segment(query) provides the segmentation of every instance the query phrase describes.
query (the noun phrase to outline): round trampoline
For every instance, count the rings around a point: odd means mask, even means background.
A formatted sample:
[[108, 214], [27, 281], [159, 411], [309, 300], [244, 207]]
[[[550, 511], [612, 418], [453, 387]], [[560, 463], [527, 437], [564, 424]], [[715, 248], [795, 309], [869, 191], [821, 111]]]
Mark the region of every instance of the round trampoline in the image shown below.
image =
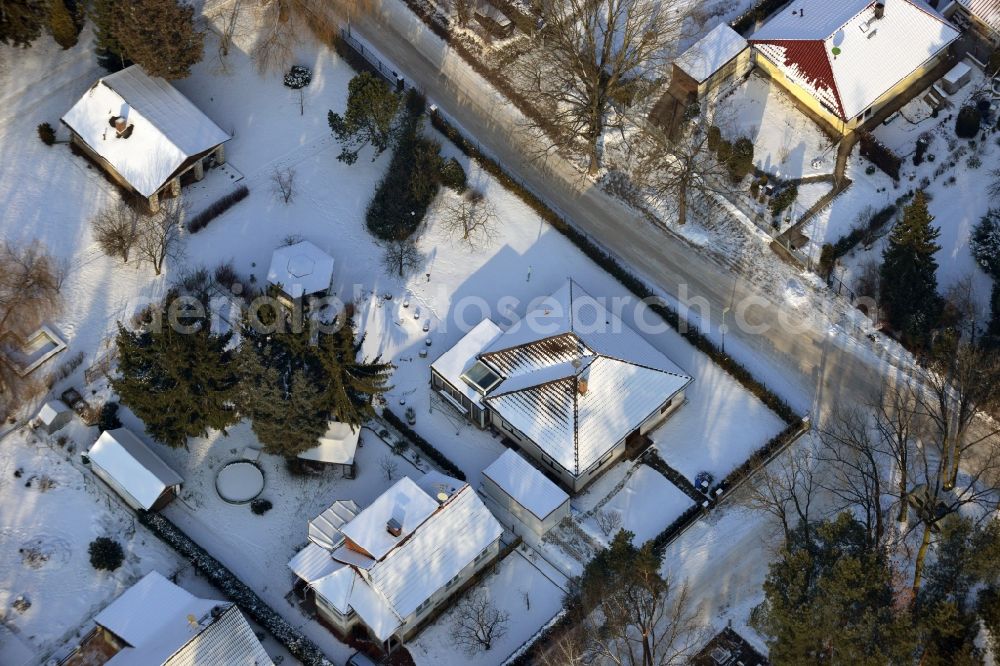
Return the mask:
[[264, 476], [263, 471], [256, 462], [245, 460], [236, 460], [228, 463], [221, 468], [216, 477], [216, 490], [221, 499], [232, 504], [246, 504], [260, 495], [264, 488]]

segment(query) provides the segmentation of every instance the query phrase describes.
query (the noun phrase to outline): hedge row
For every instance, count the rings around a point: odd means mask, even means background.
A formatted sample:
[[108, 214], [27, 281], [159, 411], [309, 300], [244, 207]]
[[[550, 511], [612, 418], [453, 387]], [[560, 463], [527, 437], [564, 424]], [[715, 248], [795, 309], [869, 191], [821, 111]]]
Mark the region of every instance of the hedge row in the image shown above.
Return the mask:
[[865, 226], [853, 228], [833, 244], [833, 258], [838, 259], [844, 256], [849, 252], [865, 237], [879, 231], [887, 222], [895, 217], [897, 210], [896, 204], [890, 204], [875, 213]]
[[187, 228], [190, 233], [196, 233], [208, 226], [211, 221], [248, 196], [249, 191], [246, 185], [241, 186], [212, 203], [207, 208], [190, 218], [187, 223]]
[[765, 19], [785, 4], [788, 0], [761, 0], [731, 22], [730, 25], [735, 31], [741, 34], [745, 34], [755, 27], [757, 21]]
[[711, 493], [712, 498], [716, 496], [716, 490], [722, 489], [724, 493], [742, 481], [755, 471], [775, 454], [793, 441], [800, 433], [804, 429], [808, 427], [808, 421], [805, 417], [790, 424], [747, 458], [743, 463], [712, 488]]
[[158, 514], [139, 510], [138, 515], [139, 521], [166, 543], [187, 559], [217, 587], [238, 605], [240, 609], [268, 631], [287, 648], [290, 653], [305, 666], [334, 666], [316, 645], [259, 598], [254, 592], [231, 572], [166, 518]]
[[664, 302], [643, 282], [544, 204], [540, 199], [514, 179], [496, 162], [482, 153], [439, 113], [431, 113], [432, 125], [448, 138], [463, 153], [473, 159], [487, 172], [505, 187], [516, 194], [543, 219], [574, 243], [581, 251], [615, 278], [636, 296], [642, 299], [656, 300], [651, 308], [693, 346], [708, 356], [787, 423], [797, 423], [799, 418], [789, 404], [755, 378], [747, 368], [726, 354], [707, 337], [694, 327], [685, 325], [679, 313]]
[[425, 455], [452, 476], [462, 481], [467, 480], [464, 472], [447, 457], [411, 428], [390, 410], [386, 407], [383, 411], [383, 418], [415, 444]]
[[686, 494], [694, 501], [700, 504], [707, 499], [703, 493], [699, 492], [692, 482], [666, 462], [655, 449], [651, 448], [645, 452], [643, 459], [643, 463], [657, 471]]
[[870, 160], [873, 164], [895, 180], [899, 180], [902, 158], [895, 153], [872, 134], [864, 131], [860, 136], [860, 154]]

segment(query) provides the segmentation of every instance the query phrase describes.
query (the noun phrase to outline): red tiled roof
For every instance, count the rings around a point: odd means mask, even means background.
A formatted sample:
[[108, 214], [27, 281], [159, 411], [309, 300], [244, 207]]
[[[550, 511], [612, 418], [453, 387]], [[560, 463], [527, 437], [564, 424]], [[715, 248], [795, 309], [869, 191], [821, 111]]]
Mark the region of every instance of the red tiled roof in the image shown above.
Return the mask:
[[808, 81], [812, 88], [818, 91], [826, 90], [835, 106], [833, 110], [840, 118], [847, 118], [844, 109], [837, 86], [824, 41], [816, 40], [764, 40], [751, 42], [757, 45], [771, 45], [779, 47], [784, 56], [784, 65], [790, 68], [794, 67]]

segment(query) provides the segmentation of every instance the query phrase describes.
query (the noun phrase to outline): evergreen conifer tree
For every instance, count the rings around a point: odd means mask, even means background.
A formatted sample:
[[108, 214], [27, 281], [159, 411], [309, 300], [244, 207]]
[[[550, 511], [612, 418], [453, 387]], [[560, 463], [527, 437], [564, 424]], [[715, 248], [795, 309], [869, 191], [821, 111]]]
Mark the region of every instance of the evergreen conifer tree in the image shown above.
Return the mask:
[[928, 213], [926, 197], [922, 191], [918, 191], [912, 202], [905, 207], [902, 218], [894, 227], [883, 255], [883, 263], [881, 269], [881, 299], [888, 312], [888, 319], [892, 327], [912, 343], [921, 346], [926, 343], [927, 335], [937, 322], [942, 306], [941, 298], [937, 292], [937, 263], [933, 255], [941, 248], [938, 243], [939, 229], [930, 225], [934, 218]]
[[112, 386], [124, 404], [143, 421], [150, 435], [167, 445], [177, 447], [184, 445], [188, 437], [204, 436], [209, 429], [222, 430], [236, 422], [236, 413], [233, 408], [238, 382], [234, 354], [226, 349], [232, 334], [216, 335], [211, 332], [208, 318], [181, 320], [188, 331], [179, 330], [161, 316], [162, 324], [147, 331], [131, 332], [119, 324], [118, 340], [118, 376], [112, 379]]
[[40, 36], [47, 19], [48, 8], [45, 0], [1, 0], [0, 5], [0, 44], [12, 45], [19, 47], [27, 47]]
[[112, 71], [120, 69], [130, 63], [138, 64], [150, 75], [172, 80], [188, 77], [192, 66], [202, 60], [204, 35], [195, 28], [194, 9], [191, 5], [175, 0], [132, 0], [123, 3], [110, 0], [94, 0], [90, 13], [96, 27], [98, 58], [102, 65]]
[[794, 531], [792, 542], [786, 543], [781, 557], [771, 565], [764, 587], [766, 598], [765, 629], [769, 635], [769, 655], [771, 662], [778, 665], [830, 663], [880, 666], [906, 663], [913, 650], [912, 633], [903, 619], [894, 608], [891, 570], [886, 555], [869, 547], [864, 527], [845, 512], [833, 520], [815, 525], [807, 542], [805, 530]]
[[[353, 323], [349, 319], [333, 332], [312, 332], [307, 325], [298, 330], [287, 323], [281, 331], [263, 334], [248, 323], [244, 325], [240, 368], [242, 383], [239, 402], [241, 413], [251, 419], [254, 432], [270, 453], [292, 456], [316, 445], [316, 440], [325, 432], [329, 419], [360, 426], [375, 415], [373, 401], [389, 389], [388, 381], [394, 366], [376, 359], [369, 361], [358, 357], [363, 339], [355, 340]], [[291, 316], [283, 311], [276, 316]]]
[[400, 103], [399, 96], [393, 92], [385, 81], [368, 72], [362, 72], [349, 81], [347, 107], [343, 116], [332, 111], [328, 112], [328, 122], [336, 138], [342, 145], [342, 151], [337, 159], [351, 165], [357, 160], [359, 151], [366, 145], [370, 144], [374, 149], [373, 160], [392, 145], [397, 132]]

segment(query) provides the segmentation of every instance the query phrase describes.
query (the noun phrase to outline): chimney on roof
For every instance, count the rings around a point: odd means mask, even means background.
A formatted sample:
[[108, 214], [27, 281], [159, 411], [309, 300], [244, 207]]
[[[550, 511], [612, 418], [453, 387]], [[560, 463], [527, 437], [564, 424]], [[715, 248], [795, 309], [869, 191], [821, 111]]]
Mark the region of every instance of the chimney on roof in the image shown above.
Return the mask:
[[586, 395], [589, 387], [588, 383], [589, 379], [589, 368], [578, 376], [577, 381], [577, 391], [581, 396]]
[[114, 123], [117, 134], [120, 136], [125, 132], [127, 125], [127, 121], [125, 117], [119, 116], [114, 119]]
[[386, 529], [388, 533], [395, 537], [401, 537], [402, 527], [399, 521], [394, 518], [390, 518], [386, 524]]
[[876, 0], [874, 7], [874, 17], [877, 19], [881, 19], [884, 17], [885, 9], [885, 4], [884, 0]]

